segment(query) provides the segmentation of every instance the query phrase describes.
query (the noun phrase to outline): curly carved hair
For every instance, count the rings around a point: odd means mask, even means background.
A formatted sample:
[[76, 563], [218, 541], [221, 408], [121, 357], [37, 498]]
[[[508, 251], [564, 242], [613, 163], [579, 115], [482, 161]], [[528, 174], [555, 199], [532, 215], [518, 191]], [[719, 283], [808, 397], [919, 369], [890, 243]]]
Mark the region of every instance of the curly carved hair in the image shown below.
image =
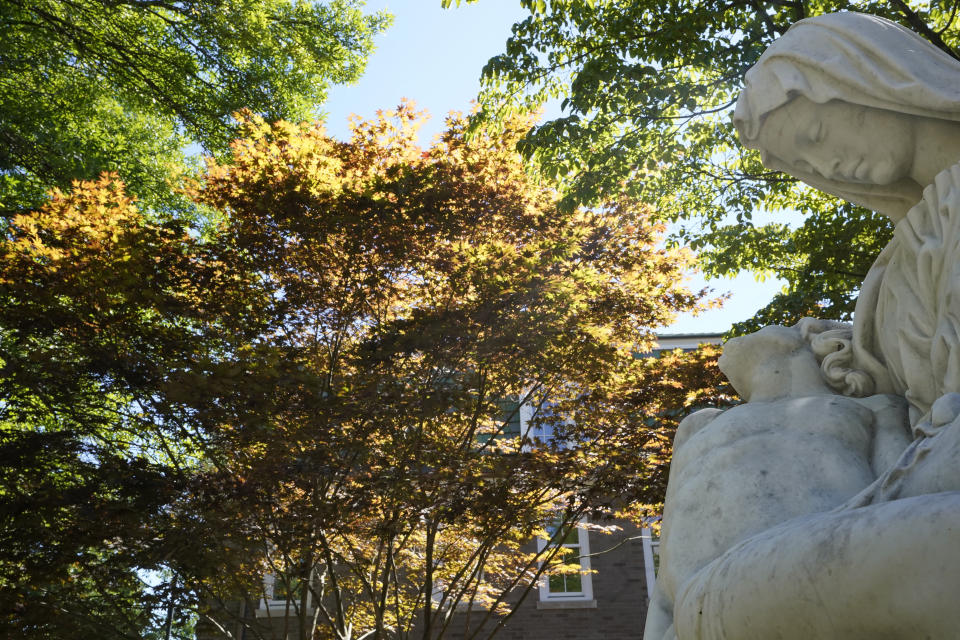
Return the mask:
[[804, 340], [809, 344], [819, 363], [825, 380], [831, 388], [844, 395], [856, 397], [863, 397], [873, 393], [875, 384], [869, 373], [852, 367], [854, 355], [852, 346], [853, 328], [851, 324], [836, 321], [804, 318], [795, 325]]

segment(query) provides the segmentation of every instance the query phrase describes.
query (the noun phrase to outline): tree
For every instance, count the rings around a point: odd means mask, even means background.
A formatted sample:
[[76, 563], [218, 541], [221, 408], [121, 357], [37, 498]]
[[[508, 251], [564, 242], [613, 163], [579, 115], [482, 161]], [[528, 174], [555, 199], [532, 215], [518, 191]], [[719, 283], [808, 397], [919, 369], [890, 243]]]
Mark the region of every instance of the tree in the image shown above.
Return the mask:
[[[849, 319], [858, 286], [875, 256], [892, 235], [886, 218], [804, 187], [788, 176], [763, 169], [757, 153], [739, 147], [730, 114], [744, 74], [766, 47], [794, 22], [808, 16], [847, 9], [884, 16], [905, 25], [956, 58], [960, 56], [960, 31], [955, 23], [960, 3], [950, 1], [921, 4], [902, 2], [712, 1], [521, 0], [531, 16], [515, 25], [504, 54], [492, 58], [484, 70], [483, 120], [493, 120], [554, 98], [561, 99], [565, 115], [534, 127], [522, 143], [523, 150], [565, 183], [566, 205], [589, 203], [621, 192], [653, 205], [659, 218], [677, 222], [676, 237], [698, 251], [701, 265], [709, 275], [731, 274], [744, 269], [785, 278], [788, 287], [741, 330], [771, 322], [790, 323], [806, 315]], [[797, 211], [804, 219], [779, 218], [779, 211]]]
[[77, 183], [70, 194], [55, 192], [41, 209], [12, 217], [0, 245], [0, 407], [0, 510], [4, 515], [0, 561], [0, 628], [17, 637], [140, 638], [155, 626], [169, 594], [144, 582], [147, 572], [162, 573], [168, 553], [158, 542], [167, 526], [171, 502], [188, 490], [202, 435], [190, 408], [170, 400], [178, 396], [178, 379], [194, 393], [209, 379], [203, 369], [226, 345], [215, 337], [224, 329], [218, 318], [241, 313], [246, 302], [212, 250], [195, 239], [184, 223], [171, 219], [147, 221], [112, 175], [95, 182]]
[[103, 3], [90, 0], [3, 0], [0, 9], [0, 208], [7, 215], [39, 204], [50, 187], [67, 188], [74, 179], [93, 180], [105, 171], [118, 173], [141, 202], [153, 208], [190, 207], [168, 184], [186, 169], [184, 147], [193, 143], [212, 153], [221, 153], [234, 135], [230, 113], [245, 107], [272, 119], [287, 118], [298, 120], [313, 117], [330, 84], [354, 81], [361, 73], [374, 36], [390, 21], [384, 14], [364, 16], [356, 0], [239, 2], [232, 0], [117, 0]]
[[681, 420], [696, 410], [708, 407], [726, 408], [739, 403], [740, 399], [718, 367], [718, 359], [723, 349], [715, 345], [701, 344], [697, 349], [686, 351], [679, 349], [661, 352], [655, 356], [643, 358], [641, 369], [624, 404], [630, 413], [627, 421], [642, 422], [650, 429], [653, 437], [647, 447], [648, 457], [644, 475], [649, 505], [639, 504], [641, 509], [646, 508], [645, 516], [651, 512], [661, 514], [672, 457], [674, 436]]
[[[217, 336], [225, 309], [201, 298], [198, 287], [220, 300], [240, 304], [229, 312], [245, 318], [243, 296], [218, 291], [225, 268], [207, 247], [188, 239], [200, 231], [168, 214], [196, 214], [195, 205], [170, 186], [189, 168], [183, 149], [188, 142], [221, 154], [234, 134], [230, 113], [243, 106], [273, 117], [311, 117], [330, 84], [359, 77], [374, 35], [389, 23], [386, 15], [364, 16], [353, 0], [317, 3], [11, 1], [0, 3], [0, 207], [4, 216], [2, 282], [0, 450], [6, 463], [0, 493], [5, 519], [0, 608], [13, 633], [63, 637], [142, 637], [169, 601], [164, 587], [144, 583], [144, 570], [164, 572], [163, 554], [151, 542], [200, 453], [191, 409], [175, 402], [177, 373], [194, 394], [208, 378], [199, 366], [229, 348]], [[139, 212], [115, 178], [76, 184], [73, 193], [45, 195], [49, 187], [67, 188], [74, 179], [97, 178], [103, 170], [120, 173], [141, 202]]]
[[[296, 614], [281, 621], [301, 637], [433, 637], [450, 625], [456, 602], [490, 602], [500, 611], [544, 570], [561, 571], [557, 543], [538, 554], [521, 548], [551, 524], [564, 531], [585, 514], [606, 515], [634, 499], [653, 504], [663, 497], [644, 475], [662, 465], [657, 427], [644, 424], [631, 397], [646, 369], [633, 353], [649, 348], [653, 329], [698, 301], [680, 285], [689, 254], [664, 248], [647, 209], [625, 198], [594, 209], [559, 210], [556, 190], [527, 172], [513, 147], [530, 120], [509, 122], [504, 132], [466, 136], [466, 120], [457, 117], [439, 144], [425, 151], [413, 142], [417, 113], [406, 106], [356, 127], [351, 142], [335, 142], [317, 125], [270, 124], [250, 113], [241, 117], [242, 136], [223, 160], [213, 160], [188, 193], [192, 201], [217, 212], [219, 223], [205, 235], [173, 216], [142, 213], [113, 175], [56, 194], [40, 209], [15, 216], [5, 231], [0, 268], [2, 443], [8, 472], [0, 475], [0, 508], [13, 516], [0, 555], [5, 625], [23, 637], [94, 633], [99, 637], [135, 637], [159, 626], [170, 603], [210, 624], [251, 623], [241, 609], [216, 608], [218, 600], [252, 604], [264, 596], [264, 575], [274, 575]], [[535, 427], [554, 431], [549, 442], [518, 431], [521, 404]]]
[[[658, 247], [659, 229], [648, 222], [646, 208], [624, 199], [592, 210], [560, 211], [553, 188], [529, 175], [513, 147], [530, 120], [511, 121], [501, 133], [465, 136], [466, 120], [453, 117], [439, 144], [424, 152], [413, 141], [418, 116], [407, 106], [356, 127], [351, 142], [338, 144], [318, 128], [246, 119], [229, 161], [210, 164], [193, 197], [224, 215], [226, 236], [236, 242], [272, 297], [266, 310], [268, 331], [245, 349], [244, 373], [253, 382], [273, 367], [262, 422], [238, 422], [221, 431], [224, 466], [203, 480], [221, 508], [204, 510], [204, 531], [225, 532], [235, 565], [220, 582], [197, 578], [195, 589], [225, 603], [242, 595], [248, 610], [265, 595], [263, 573], [271, 573], [286, 595], [281, 623], [301, 637], [352, 638], [432, 638], [446, 630], [458, 603], [492, 604], [491, 614], [504, 610], [509, 595], [530, 588], [541, 571], [560, 562], [556, 542], [539, 553], [524, 552], [522, 547], [556, 521], [562, 534], [586, 513], [607, 514], [634, 498], [655, 501], [644, 479], [656, 426], [641, 428], [627, 417], [626, 397], [644, 367], [634, 351], [649, 346], [653, 329], [696, 300], [676, 283], [689, 260], [685, 253]], [[548, 443], [516, 428], [520, 406], [529, 407], [533, 427], [549, 426], [554, 435]]]

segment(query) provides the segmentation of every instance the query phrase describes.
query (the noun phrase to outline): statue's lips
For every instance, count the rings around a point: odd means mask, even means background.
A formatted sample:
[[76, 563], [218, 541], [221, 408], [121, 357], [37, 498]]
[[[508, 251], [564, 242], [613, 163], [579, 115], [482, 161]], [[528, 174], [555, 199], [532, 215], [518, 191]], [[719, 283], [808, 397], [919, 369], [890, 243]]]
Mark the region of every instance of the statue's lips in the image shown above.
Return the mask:
[[839, 172], [831, 178], [840, 181], [867, 184], [871, 182], [871, 165], [867, 162], [865, 157], [861, 157], [848, 165], [849, 169]]
[[870, 175], [870, 165], [865, 160], [865, 158], [860, 158], [855, 167], [852, 173], [855, 180], [864, 182], [869, 181]]

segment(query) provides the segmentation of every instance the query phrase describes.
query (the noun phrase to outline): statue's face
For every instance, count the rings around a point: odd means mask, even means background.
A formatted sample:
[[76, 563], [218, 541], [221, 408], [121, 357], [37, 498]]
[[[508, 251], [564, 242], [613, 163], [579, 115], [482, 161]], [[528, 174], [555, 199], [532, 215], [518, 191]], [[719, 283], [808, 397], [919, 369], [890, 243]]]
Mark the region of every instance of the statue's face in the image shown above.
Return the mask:
[[839, 182], [879, 185], [888, 185], [909, 176], [913, 162], [915, 145], [913, 128], [914, 118], [910, 116], [835, 100], [820, 105], [800, 96], [766, 115], [756, 141], [758, 147], [784, 163], [784, 170], [796, 169], [800, 174], [815, 175]]
[[787, 360], [801, 353], [810, 360], [811, 366], [819, 367], [815, 357], [802, 337], [800, 329], [775, 325], [769, 325], [756, 332], [729, 340], [724, 343], [722, 354], [718, 361], [719, 367], [740, 395], [749, 400], [754, 388], [765, 380], [777, 376], [776, 368], [787, 366]]

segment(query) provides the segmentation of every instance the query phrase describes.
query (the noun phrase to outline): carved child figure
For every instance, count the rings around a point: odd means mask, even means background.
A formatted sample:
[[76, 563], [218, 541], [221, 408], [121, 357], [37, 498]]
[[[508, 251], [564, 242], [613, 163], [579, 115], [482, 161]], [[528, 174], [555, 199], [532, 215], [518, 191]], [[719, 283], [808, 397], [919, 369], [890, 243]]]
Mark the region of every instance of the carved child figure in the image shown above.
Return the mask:
[[793, 518], [834, 509], [865, 488], [896, 460], [911, 441], [905, 401], [897, 396], [850, 397], [871, 392], [871, 378], [846, 366], [849, 360], [851, 329], [840, 323], [805, 319], [793, 327], [769, 326], [753, 334], [728, 341], [718, 364], [747, 403], [727, 410], [705, 409], [688, 416], [680, 425], [676, 435], [661, 537], [661, 567], [647, 619], [644, 640], [673, 640], [673, 603], [685, 582], [735, 544]]

